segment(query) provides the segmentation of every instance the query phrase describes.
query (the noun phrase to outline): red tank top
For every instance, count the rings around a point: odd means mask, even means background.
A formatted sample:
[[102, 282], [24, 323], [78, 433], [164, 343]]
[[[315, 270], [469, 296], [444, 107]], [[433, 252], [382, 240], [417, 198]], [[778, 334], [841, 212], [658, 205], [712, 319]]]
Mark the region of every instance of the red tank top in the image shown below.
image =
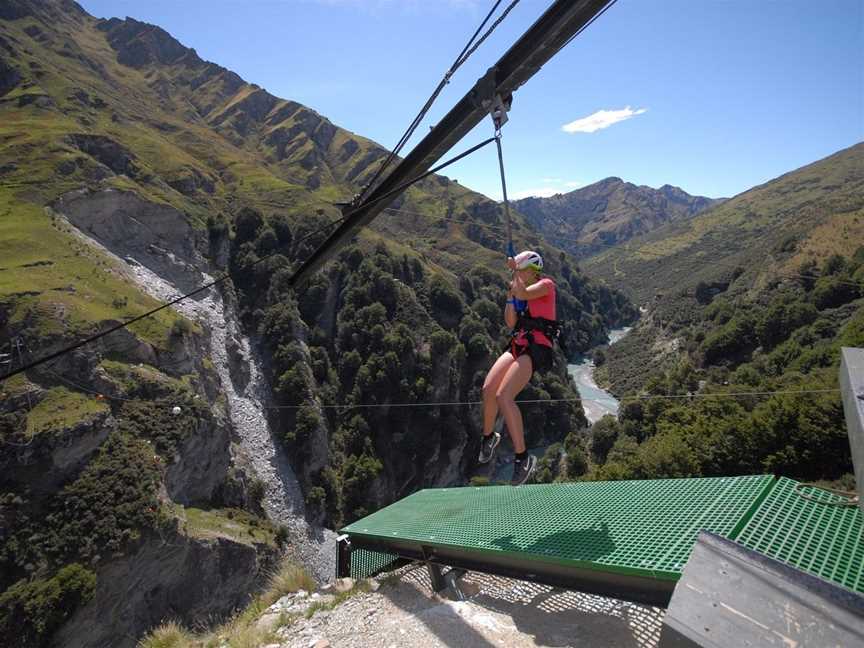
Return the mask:
[[[542, 318], [552, 320], [556, 320], [556, 288], [554, 282], [549, 278], [543, 278], [537, 283], [549, 285], [549, 291], [542, 297], [536, 299], [528, 300], [528, 316], [535, 318]], [[534, 330], [533, 334], [534, 342], [545, 346], [552, 347], [552, 342], [540, 330]], [[514, 341], [517, 345], [522, 346], [528, 344], [528, 340], [525, 336], [525, 331], [520, 330], [517, 335]]]

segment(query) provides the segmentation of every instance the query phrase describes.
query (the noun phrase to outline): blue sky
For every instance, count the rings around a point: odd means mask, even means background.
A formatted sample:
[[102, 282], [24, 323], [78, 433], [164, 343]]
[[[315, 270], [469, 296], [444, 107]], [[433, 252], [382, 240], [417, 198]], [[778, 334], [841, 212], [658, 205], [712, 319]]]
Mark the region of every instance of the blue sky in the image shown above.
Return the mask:
[[[621, 0], [517, 91], [503, 142], [511, 196], [564, 192], [612, 176], [648, 186], [677, 185], [690, 193], [715, 197], [730, 196], [864, 140], [864, 0], [827, 0], [817, 3], [794, 0]], [[87, 11], [99, 17], [131, 16], [163, 27], [204, 58], [231, 69], [274, 94], [304, 103], [341, 126], [392, 148], [493, 3], [489, 0], [152, 0], [78, 0]], [[542, 13], [552, 0], [522, 0], [499, 28], [459, 71], [417, 132], [422, 136]], [[449, 169], [447, 175], [473, 189], [501, 198], [494, 147], [489, 147]], [[450, 153], [456, 153], [491, 134], [491, 123], [484, 122]]]

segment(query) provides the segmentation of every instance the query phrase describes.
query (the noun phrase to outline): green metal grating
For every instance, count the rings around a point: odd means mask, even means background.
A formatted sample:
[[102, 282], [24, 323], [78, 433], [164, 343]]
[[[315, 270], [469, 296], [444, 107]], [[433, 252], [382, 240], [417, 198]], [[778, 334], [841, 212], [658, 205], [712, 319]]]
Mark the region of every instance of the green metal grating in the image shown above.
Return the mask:
[[377, 574], [385, 570], [399, 560], [399, 556], [396, 554], [359, 548], [352, 551], [350, 566], [350, 574], [353, 579], [358, 580], [366, 578]]
[[677, 581], [702, 528], [729, 537], [740, 529], [772, 486], [772, 475], [743, 477], [570, 483], [542, 485], [439, 489], [422, 490], [342, 529], [349, 536], [385, 543], [396, 539], [412, 541], [430, 547], [454, 547], [478, 553], [500, 552], [555, 564]]
[[[843, 507], [829, 506], [805, 499], [795, 492], [796, 481], [781, 477], [759, 508], [746, 524], [736, 538], [739, 544], [856, 591], [864, 593], [864, 517], [859, 507]], [[804, 488], [803, 492], [822, 501], [841, 501], [841, 498], [816, 489]]]

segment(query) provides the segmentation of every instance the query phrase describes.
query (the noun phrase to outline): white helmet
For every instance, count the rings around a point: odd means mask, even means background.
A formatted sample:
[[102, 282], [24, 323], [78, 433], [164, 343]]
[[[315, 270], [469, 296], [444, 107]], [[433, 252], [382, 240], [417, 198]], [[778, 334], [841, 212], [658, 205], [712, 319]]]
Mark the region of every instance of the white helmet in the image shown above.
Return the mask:
[[537, 252], [526, 250], [527, 251], [520, 252], [514, 259], [518, 270], [532, 269], [540, 272], [543, 268], [543, 261], [541, 256]]

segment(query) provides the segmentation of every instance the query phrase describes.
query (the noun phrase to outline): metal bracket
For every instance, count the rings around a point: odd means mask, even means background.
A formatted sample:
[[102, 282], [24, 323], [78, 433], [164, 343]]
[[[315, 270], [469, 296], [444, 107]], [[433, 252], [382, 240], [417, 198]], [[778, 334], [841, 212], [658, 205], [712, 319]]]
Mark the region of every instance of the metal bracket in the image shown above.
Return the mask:
[[350, 577], [351, 573], [351, 558], [352, 548], [350, 538], [346, 533], [337, 537], [337, 551], [336, 574], [336, 578], [341, 578]]
[[502, 99], [502, 97], [497, 93], [494, 98], [490, 113], [495, 127], [496, 133], [499, 132], [502, 126], [508, 122], [508, 113], [512, 104], [512, 95], [508, 95], [507, 99]]

